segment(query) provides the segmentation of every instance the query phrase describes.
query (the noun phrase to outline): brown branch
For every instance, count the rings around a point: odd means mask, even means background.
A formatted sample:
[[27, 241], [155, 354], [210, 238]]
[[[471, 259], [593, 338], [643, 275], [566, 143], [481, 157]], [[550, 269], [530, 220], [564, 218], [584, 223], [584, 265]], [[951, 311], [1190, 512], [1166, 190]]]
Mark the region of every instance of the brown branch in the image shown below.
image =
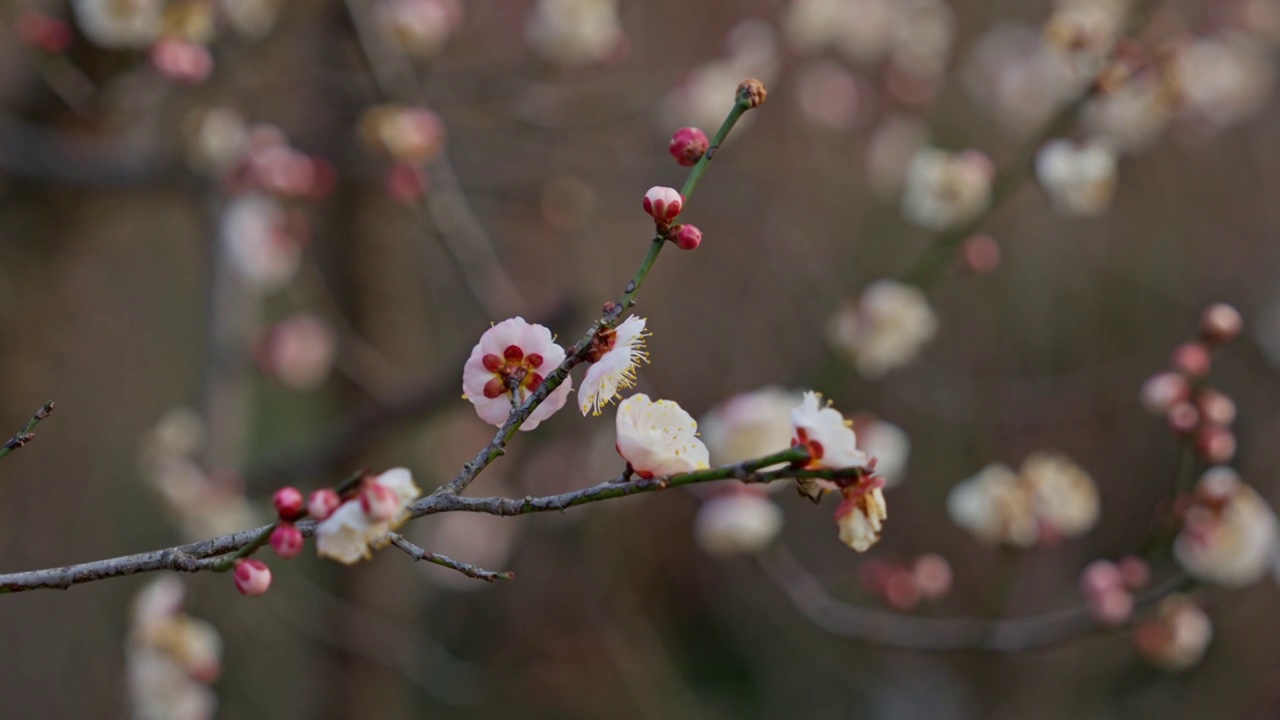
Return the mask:
[[392, 532], [389, 536], [391, 544], [403, 551], [416, 561], [425, 561], [455, 570], [469, 577], [489, 582], [514, 579], [514, 573], [509, 571], [501, 572], [490, 571], [468, 563], [452, 559], [444, 555], [430, 552], [416, 545], [397, 533]]
[[0, 459], [24, 446], [35, 438], [34, 428], [53, 412], [55, 405], [54, 401], [50, 400], [37, 410], [23, 428], [0, 447]]

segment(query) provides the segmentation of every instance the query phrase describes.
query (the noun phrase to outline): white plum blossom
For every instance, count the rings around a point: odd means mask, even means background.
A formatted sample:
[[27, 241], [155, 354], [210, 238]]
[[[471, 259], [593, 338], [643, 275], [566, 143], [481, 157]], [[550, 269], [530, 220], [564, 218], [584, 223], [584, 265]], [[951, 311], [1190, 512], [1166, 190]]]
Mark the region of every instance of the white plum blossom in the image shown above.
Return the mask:
[[829, 337], [832, 344], [852, 360], [859, 374], [869, 379], [879, 379], [891, 370], [910, 363], [937, 331], [938, 321], [924, 293], [920, 288], [890, 279], [881, 279], [864, 288], [857, 301], [848, 303], [833, 317], [829, 326]]
[[617, 410], [615, 446], [619, 454], [628, 462], [635, 474], [646, 479], [709, 468], [709, 456], [706, 446], [697, 438], [697, 422], [675, 402], [668, 400], [652, 401], [646, 394], [635, 394], [620, 403]]
[[963, 69], [963, 80], [966, 89], [980, 107], [988, 110], [1001, 127], [1020, 137], [1026, 137], [1044, 125], [1058, 108], [1082, 91], [1084, 85], [1095, 77], [1072, 68], [1069, 59], [1045, 45], [1043, 30], [1038, 27], [1022, 23], [1001, 22], [994, 25], [976, 41]]
[[[463, 378], [464, 397], [472, 403], [481, 419], [496, 426], [502, 426], [510, 416], [513, 406], [523, 403], [541, 386], [546, 376], [563, 362], [566, 353], [554, 340], [550, 331], [541, 325], [528, 323], [520, 316], [492, 325], [482, 336], [464, 367]], [[529, 416], [521, 426], [522, 430], [531, 430], [562, 408], [572, 387], [571, 377], [564, 380]]]
[[131, 626], [126, 643], [125, 659], [129, 701], [134, 717], [155, 720], [171, 718], [212, 718], [217, 708], [217, 697], [209, 686], [221, 673], [222, 641], [216, 629], [206, 621], [190, 617], [181, 611], [185, 590], [181, 580], [166, 575], [150, 583], [135, 599]]
[[1100, 514], [1100, 500], [1096, 485], [1090, 476], [1069, 458], [1063, 455], [1034, 453], [1025, 460], [1020, 470], [1020, 477], [1030, 491], [1034, 511], [1042, 537], [1048, 536], [1066, 538], [1078, 537], [1095, 527]]
[[386, 39], [398, 46], [409, 56], [417, 58], [430, 58], [439, 54], [444, 48], [445, 44], [462, 20], [462, 7], [459, 0], [380, 0], [374, 7], [375, 19], [380, 30]]
[[219, 0], [218, 4], [221, 11], [221, 16], [233, 31], [249, 40], [261, 40], [271, 32], [277, 21], [283, 0]]
[[768, 547], [781, 531], [783, 524], [783, 513], [779, 506], [755, 488], [744, 488], [739, 490], [713, 495], [701, 503], [695, 521], [694, 533], [698, 546], [710, 555], [721, 556], [756, 553]]
[[839, 411], [822, 402], [822, 396], [816, 392], [810, 391], [805, 393], [801, 405], [791, 411], [792, 445], [809, 450], [810, 460], [805, 466], [810, 469], [834, 469], [839, 470], [864, 467], [868, 462], [868, 455], [858, 448], [856, 435], [850, 424]]
[[993, 464], [953, 487], [947, 501], [948, 514], [955, 523], [985, 542], [997, 542], [1018, 547], [1030, 547], [1036, 544], [1080, 536], [1095, 526], [1101, 509], [1096, 485], [1086, 472], [1064, 455], [1037, 453], [1028, 457], [1018, 473], [1003, 464]]
[[618, 51], [626, 42], [619, 15], [617, 0], [539, 0], [526, 24], [525, 34], [531, 48], [546, 60], [562, 66], [580, 66], [602, 62]]
[[258, 345], [256, 359], [264, 371], [272, 375], [289, 388], [302, 391], [314, 389], [322, 384], [327, 377], [333, 364], [337, 349], [337, 336], [327, 322], [318, 317], [308, 314], [299, 314], [279, 322], [265, 333]]
[[901, 206], [903, 214], [910, 222], [929, 230], [939, 231], [974, 220], [986, 210], [990, 203], [992, 184], [995, 172], [992, 162], [984, 153], [974, 150], [952, 152], [931, 147], [926, 147], [918, 151], [908, 166]]
[[843, 501], [838, 507], [835, 516], [839, 531], [840, 540], [857, 552], [865, 552], [878, 541], [883, 524], [887, 517], [887, 507], [881, 487], [874, 483], [869, 489], [855, 488], [846, 489]]
[[1263, 107], [1270, 95], [1275, 78], [1273, 62], [1260, 45], [1243, 39], [1206, 38], [1193, 41], [1176, 55], [1173, 72], [1185, 111], [1207, 122], [1212, 130], [1225, 128], [1249, 118]]
[[1206, 614], [1195, 602], [1185, 595], [1171, 595], [1160, 602], [1153, 616], [1138, 624], [1133, 633], [1134, 644], [1145, 659], [1164, 670], [1176, 672], [1190, 668], [1200, 661], [1213, 637], [1212, 623]]
[[1197, 484], [1193, 505], [1187, 510], [1181, 531], [1174, 541], [1174, 557], [1191, 576], [1206, 582], [1235, 587], [1250, 585], [1263, 577], [1275, 559], [1277, 547], [1277, 524], [1274, 512], [1254, 489], [1243, 483], [1234, 471], [1225, 467], [1215, 467], [1206, 472]]
[[596, 356], [584, 375], [579, 387], [578, 402], [583, 415], [591, 414], [597, 415], [618, 396], [620, 390], [633, 387], [636, 381], [635, 373], [639, 362], [647, 360], [647, 354], [644, 350], [644, 342], [648, 334], [645, 330], [646, 320], [633, 315], [624, 321], [615, 329], [603, 331], [597, 335], [593, 352]]
[[789, 448], [792, 437], [791, 410], [804, 401], [803, 394], [776, 386], [770, 386], [734, 395], [709, 410], [699, 422], [703, 441], [708, 447], [712, 461], [717, 465], [734, 464], [771, 454]]
[[788, 45], [800, 52], [808, 54], [820, 52], [830, 46], [851, 60], [862, 62], [875, 61], [884, 55], [893, 39], [894, 12], [892, 0], [795, 0], [789, 5], [783, 20], [783, 28]]
[[1110, 204], [1116, 183], [1117, 161], [1114, 152], [1101, 143], [1095, 142], [1078, 145], [1064, 139], [1055, 139], [1043, 145], [1036, 154], [1035, 163], [1036, 177], [1059, 211], [1069, 215], [1096, 216], [1104, 212]]
[[240, 196], [230, 202], [222, 213], [219, 232], [231, 267], [249, 285], [263, 292], [279, 290], [291, 281], [297, 272], [301, 261], [301, 243], [289, 234], [285, 209], [274, 199], [265, 195], [253, 193]]
[[88, 39], [96, 45], [109, 49], [146, 49], [160, 37], [165, 0], [73, 0], [72, 5], [78, 25]]
[[886, 489], [894, 487], [902, 481], [911, 449], [910, 438], [902, 428], [885, 420], [861, 416], [854, 419], [854, 424], [859, 444], [864, 452], [875, 461], [875, 474], [884, 480]]
[[1092, 100], [1086, 105], [1082, 114], [1082, 120], [1086, 131], [1097, 140], [1105, 142], [1118, 153], [1125, 154], [1143, 150], [1153, 144], [1174, 117], [1176, 92], [1171, 91], [1167, 82], [1155, 74], [1149, 73], [1129, 78], [1123, 85]]
[[377, 484], [391, 492], [398, 510], [390, 519], [378, 520], [372, 519], [362, 506], [360, 497], [347, 500], [316, 526], [315, 535], [318, 556], [332, 559], [343, 564], [351, 565], [371, 556], [371, 550], [386, 543], [388, 533], [398, 527], [407, 519], [406, 506], [420, 495], [421, 491], [413, 481], [411, 472], [405, 468], [395, 468], [363, 481]]

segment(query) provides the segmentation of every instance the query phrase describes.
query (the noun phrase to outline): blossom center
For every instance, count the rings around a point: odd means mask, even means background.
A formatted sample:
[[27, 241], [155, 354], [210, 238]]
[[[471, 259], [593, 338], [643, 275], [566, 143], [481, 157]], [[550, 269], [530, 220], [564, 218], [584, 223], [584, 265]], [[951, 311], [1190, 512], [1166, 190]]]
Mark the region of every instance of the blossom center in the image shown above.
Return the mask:
[[495, 376], [484, 385], [484, 396], [491, 399], [522, 388], [530, 392], [537, 390], [545, 380], [544, 376], [537, 371], [545, 361], [541, 354], [533, 353], [526, 355], [519, 346], [511, 345], [505, 349], [502, 356], [490, 353], [482, 357], [483, 368]]

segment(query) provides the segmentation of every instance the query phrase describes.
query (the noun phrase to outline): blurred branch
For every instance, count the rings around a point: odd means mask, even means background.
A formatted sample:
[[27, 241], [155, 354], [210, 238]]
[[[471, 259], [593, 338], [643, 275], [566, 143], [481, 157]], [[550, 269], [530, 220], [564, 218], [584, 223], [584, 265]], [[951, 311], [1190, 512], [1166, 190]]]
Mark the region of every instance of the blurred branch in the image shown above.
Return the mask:
[[130, 187], [148, 184], [169, 183], [186, 176], [181, 167], [171, 159], [156, 151], [139, 152], [138, 148], [128, 144], [110, 141], [94, 142], [67, 139], [56, 133], [20, 120], [7, 113], [0, 113], [0, 172], [8, 175], [74, 186], [101, 187]]
[[443, 555], [430, 552], [412, 543], [398, 533], [393, 532], [389, 535], [391, 543], [417, 561], [425, 561], [455, 570], [469, 577], [489, 582], [514, 579], [514, 573], [509, 571], [501, 572], [489, 571], [471, 564], [453, 559]]
[[[807, 571], [784, 547], [759, 555], [759, 565], [797, 610], [816, 626], [829, 633], [847, 638], [901, 649], [935, 651], [973, 649], [1005, 653], [1026, 652], [1108, 631], [1096, 623], [1084, 606], [1020, 618], [990, 620], [970, 617], [937, 618], [915, 617], [853, 605], [832, 597], [820, 580]], [[1180, 573], [1138, 595], [1135, 607], [1151, 606], [1166, 596], [1184, 588], [1189, 579]]]
[[35, 435], [33, 431], [36, 426], [53, 412], [55, 405], [54, 401], [49, 400], [40, 408], [36, 412], [20, 431], [4, 443], [0, 450], [0, 459], [5, 457], [34, 439]]

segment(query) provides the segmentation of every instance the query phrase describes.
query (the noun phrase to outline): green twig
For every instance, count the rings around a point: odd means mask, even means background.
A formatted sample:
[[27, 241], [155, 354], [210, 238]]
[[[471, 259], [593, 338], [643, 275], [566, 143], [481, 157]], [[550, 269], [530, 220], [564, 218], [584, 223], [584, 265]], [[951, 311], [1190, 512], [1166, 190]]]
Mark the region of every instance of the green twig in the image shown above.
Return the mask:
[[40, 407], [20, 431], [4, 443], [0, 450], [0, 458], [4, 458], [9, 454], [22, 447], [35, 438], [34, 428], [53, 412], [55, 405], [54, 401], [50, 400]]

